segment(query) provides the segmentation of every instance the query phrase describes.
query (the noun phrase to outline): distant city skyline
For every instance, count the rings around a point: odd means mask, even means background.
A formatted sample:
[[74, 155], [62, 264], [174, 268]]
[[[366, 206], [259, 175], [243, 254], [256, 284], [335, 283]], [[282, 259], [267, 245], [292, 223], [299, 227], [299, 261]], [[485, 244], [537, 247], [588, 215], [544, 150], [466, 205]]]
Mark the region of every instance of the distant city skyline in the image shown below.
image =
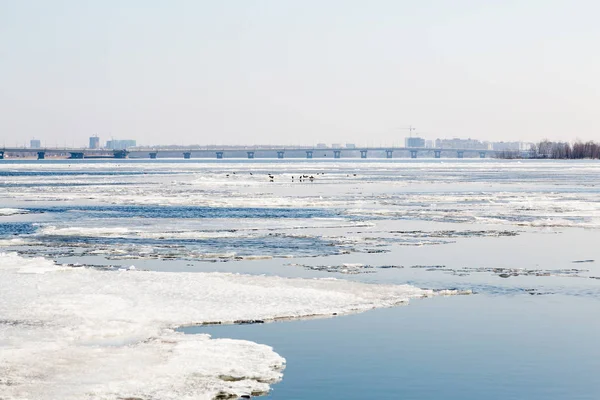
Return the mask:
[[57, 143], [52, 146], [38, 139], [31, 139], [28, 144], [16, 142], [14, 146], [2, 144], [8, 148], [14, 147], [26, 149], [31, 148], [37, 149], [42, 148], [50, 149], [55, 148], [110, 149], [116, 150], [120, 149], [141, 148], [215, 148], [241, 148], [246, 147], [273, 148], [290, 149], [296, 147], [322, 149], [337, 149], [376, 148], [450, 148], [500, 150], [514, 150], [525, 151], [542, 141], [535, 142], [521, 141], [491, 141], [468, 138], [444, 138], [428, 139], [415, 135], [405, 137], [403, 142], [383, 143], [327, 143], [323, 142], [308, 144], [293, 145], [282, 143], [261, 144], [257, 143], [242, 143], [230, 145], [224, 144], [180, 144], [158, 143], [147, 144], [139, 143], [134, 139], [113, 139], [103, 141], [97, 134], [88, 138], [88, 146], [77, 146], [73, 143], [70, 147], [66, 143], [62, 146]]
[[[398, 148], [422, 147], [427, 148], [486, 148], [492, 150], [516, 149], [523, 150], [527, 149], [532, 145], [536, 145], [549, 139], [545, 138], [529, 141], [513, 141], [503, 140], [497, 141], [472, 138], [446, 137], [430, 138], [414, 134], [391, 142], [382, 142], [370, 141], [355, 143], [324, 142], [310, 143], [298, 143], [294, 144], [282, 142], [256, 143], [140, 143], [135, 139], [118, 139], [112, 138], [105, 140], [97, 135], [88, 137], [87, 144], [77, 145], [74, 141], [71, 143], [63, 142], [50, 143], [33, 137], [28, 141], [17, 141], [13, 143], [7, 142], [0, 143], [0, 149], [4, 147], [11, 148], [62, 148], [117, 149], [137, 147], [142, 148], [165, 148], [169, 147], [180, 148], [203, 148], [258, 147], [268, 148], [273, 147], [288, 148], [301, 147], [324, 148], [344, 148], [351, 149], [364, 147], [365, 148], [381, 147]], [[560, 140], [552, 142], [559, 143], [575, 143], [598, 142], [594, 140], [583, 140], [579, 138], [574, 140]]]
[[27, 145], [34, 138], [46, 146], [88, 147], [90, 136], [99, 135], [102, 141], [134, 139], [139, 145], [250, 144], [313, 145], [317, 143], [355, 143], [359, 145], [403, 145], [410, 124], [416, 128], [414, 134], [429, 140], [458, 138], [484, 141], [599, 140], [600, 134], [597, 107], [600, 102], [600, 55], [594, 50], [600, 40], [600, 27], [596, 22], [600, 4], [593, 1], [546, 0], [487, 2], [430, 0], [425, 2], [337, 0], [243, 1], [102, 1], [0, 1], [0, 145]]

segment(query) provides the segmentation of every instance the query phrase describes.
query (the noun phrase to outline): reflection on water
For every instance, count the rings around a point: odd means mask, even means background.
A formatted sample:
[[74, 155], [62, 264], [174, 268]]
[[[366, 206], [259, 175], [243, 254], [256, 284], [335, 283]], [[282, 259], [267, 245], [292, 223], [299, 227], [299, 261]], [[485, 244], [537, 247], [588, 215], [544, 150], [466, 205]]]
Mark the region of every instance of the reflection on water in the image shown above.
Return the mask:
[[590, 316], [597, 314], [599, 303], [578, 298], [557, 296], [550, 300], [523, 296], [510, 297], [477, 295], [412, 302], [408, 307], [374, 310], [363, 314], [324, 319], [242, 326], [220, 326], [183, 328], [186, 333], [208, 333], [215, 337], [235, 338], [269, 344], [288, 361], [283, 381], [275, 386], [268, 399], [432, 399], [467, 400], [493, 399], [564, 400], [592, 400], [600, 397], [600, 349], [596, 344], [600, 328], [600, 321]]

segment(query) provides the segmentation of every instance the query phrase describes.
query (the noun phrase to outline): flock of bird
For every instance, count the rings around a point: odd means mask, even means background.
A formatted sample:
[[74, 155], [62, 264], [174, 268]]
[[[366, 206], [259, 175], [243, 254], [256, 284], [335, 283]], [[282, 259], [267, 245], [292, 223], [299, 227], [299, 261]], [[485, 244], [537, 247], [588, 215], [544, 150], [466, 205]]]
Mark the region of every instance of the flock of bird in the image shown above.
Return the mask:
[[[291, 181], [295, 183], [296, 178], [301, 182], [307, 181], [314, 182], [315, 178], [315, 175], [311, 175], [301, 174], [303, 175], [296, 176], [292, 175], [291, 177]], [[269, 173], [267, 175], [269, 182], [274, 182], [275, 178], [275, 174]], [[236, 172], [232, 172], [231, 174], [226, 174], [227, 179], [228, 178], [232, 175], [236, 175]], [[322, 172], [317, 172], [316, 175], [323, 175], [326, 173]], [[253, 175], [252, 171], [251, 173], [250, 171], [249, 175]], [[356, 176], [356, 174], [353, 175]]]
[[[304, 182], [308, 180], [308, 181], [312, 182], [316, 179], [314, 175], [309, 175], [303, 174], [298, 176], [297, 177], [299, 181], [300, 182]], [[271, 173], [268, 173], [267, 176], [269, 180], [269, 182], [274, 182], [276, 176]], [[232, 175], [236, 175], [236, 172], [232, 172], [231, 174], [226, 174], [227, 179], [228, 178]], [[295, 183], [296, 176], [292, 175], [291, 177], [291, 181]], [[325, 173], [323, 172], [317, 172], [316, 175], [325, 175]], [[351, 174], [355, 177], [358, 176], [355, 174]], [[252, 171], [251, 173], [250, 171], [249, 175], [253, 175]], [[348, 177], [351, 175], [347, 175]]]

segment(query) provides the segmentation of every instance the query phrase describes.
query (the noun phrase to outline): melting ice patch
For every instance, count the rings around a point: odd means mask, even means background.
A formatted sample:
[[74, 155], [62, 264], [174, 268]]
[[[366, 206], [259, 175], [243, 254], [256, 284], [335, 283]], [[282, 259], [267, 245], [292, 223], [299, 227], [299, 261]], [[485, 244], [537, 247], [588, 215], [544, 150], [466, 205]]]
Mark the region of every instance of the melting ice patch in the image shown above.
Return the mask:
[[[214, 219], [192, 220], [150, 219], [120, 219], [110, 220], [100, 228], [97, 219], [87, 219], [82, 216], [76, 220], [56, 221], [56, 225], [34, 224], [32, 232], [24, 231], [19, 233], [34, 233], [28, 238], [37, 240], [39, 245], [32, 254], [43, 255], [53, 258], [104, 254], [111, 260], [144, 258], [153, 259], [179, 259], [203, 261], [223, 261], [247, 259], [259, 256], [280, 258], [284, 257], [313, 256], [340, 254], [364, 250], [364, 246], [375, 244], [344, 241], [322, 233], [328, 230], [335, 231], [351, 227], [369, 228], [370, 224], [354, 221], [315, 218], [305, 219], [294, 218], [277, 220], [261, 219]], [[2, 224], [0, 224], [0, 238], [2, 238]], [[8, 229], [9, 235], [14, 234]]]
[[185, 335], [174, 330], [177, 326], [215, 322], [230, 323], [241, 320], [270, 320], [354, 312], [406, 303], [412, 298], [428, 297], [437, 294], [458, 294], [453, 291], [434, 292], [407, 285], [373, 285], [332, 279], [310, 280], [218, 273], [164, 273], [145, 271], [100, 271], [85, 267], [75, 268], [61, 266], [42, 258], [27, 259], [15, 254], [1, 253], [0, 258], [0, 391], [3, 399], [103, 399], [112, 398], [169, 399], [211, 399], [219, 394], [254, 395], [267, 392], [270, 384], [280, 380], [285, 361], [269, 347], [246, 341], [213, 339], [206, 335]]
[[297, 256], [312, 256], [338, 254], [352, 250], [331, 240], [317, 236], [287, 234], [253, 230], [223, 230], [199, 231], [195, 230], [179, 231], [154, 231], [117, 227], [63, 227], [47, 226], [38, 229], [35, 236], [45, 248], [43, 254], [60, 255], [65, 256], [103, 254], [110, 259], [135, 259], [140, 258], [202, 260], [233, 260]]
[[338, 265], [313, 265], [303, 264], [291, 263], [287, 266], [295, 266], [302, 267], [309, 270], [326, 272], [333, 273], [350, 274], [373, 273], [377, 269], [401, 269], [405, 267], [401, 265], [395, 265], [391, 264], [387, 265], [376, 266], [359, 263], [345, 263]]
[[14, 208], [0, 208], [0, 216], [8, 216], [21, 214], [25, 214], [29, 213], [29, 211], [24, 209]]
[[132, 231], [128, 228], [122, 227], [111, 227], [113, 228], [105, 227], [78, 227], [58, 228], [55, 226], [47, 226], [38, 230], [37, 234], [44, 236], [83, 236], [106, 237], [111, 237], [115, 236], [120, 237], [128, 234]]

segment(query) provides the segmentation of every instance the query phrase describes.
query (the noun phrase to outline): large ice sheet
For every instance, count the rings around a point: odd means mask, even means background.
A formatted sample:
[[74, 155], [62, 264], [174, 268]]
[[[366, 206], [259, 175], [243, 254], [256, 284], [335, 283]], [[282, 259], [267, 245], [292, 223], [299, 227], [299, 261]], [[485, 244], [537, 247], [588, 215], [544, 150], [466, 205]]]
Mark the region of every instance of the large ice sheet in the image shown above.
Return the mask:
[[[433, 296], [435, 292], [406, 285], [371, 285], [333, 279], [309, 280], [217, 273], [165, 273], [145, 271], [101, 271], [90, 268], [66, 268], [43, 258], [27, 259], [14, 254], [1, 253], [0, 261], [0, 398], [5, 399], [104, 399], [127, 398], [156, 399], [212, 399], [220, 392], [239, 395], [266, 392], [270, 384], [279, 380], [285, 361], [269, 347], [246, 341], [211, 339], [206, 335], [184, 335], [172, 329], [181, 325], [213, 322], [230, 323], [242, 320], [267, 320], [347, 313], [404, 303], [413, 298]], [[441, 294], [455, 294], [447, 290]]]

